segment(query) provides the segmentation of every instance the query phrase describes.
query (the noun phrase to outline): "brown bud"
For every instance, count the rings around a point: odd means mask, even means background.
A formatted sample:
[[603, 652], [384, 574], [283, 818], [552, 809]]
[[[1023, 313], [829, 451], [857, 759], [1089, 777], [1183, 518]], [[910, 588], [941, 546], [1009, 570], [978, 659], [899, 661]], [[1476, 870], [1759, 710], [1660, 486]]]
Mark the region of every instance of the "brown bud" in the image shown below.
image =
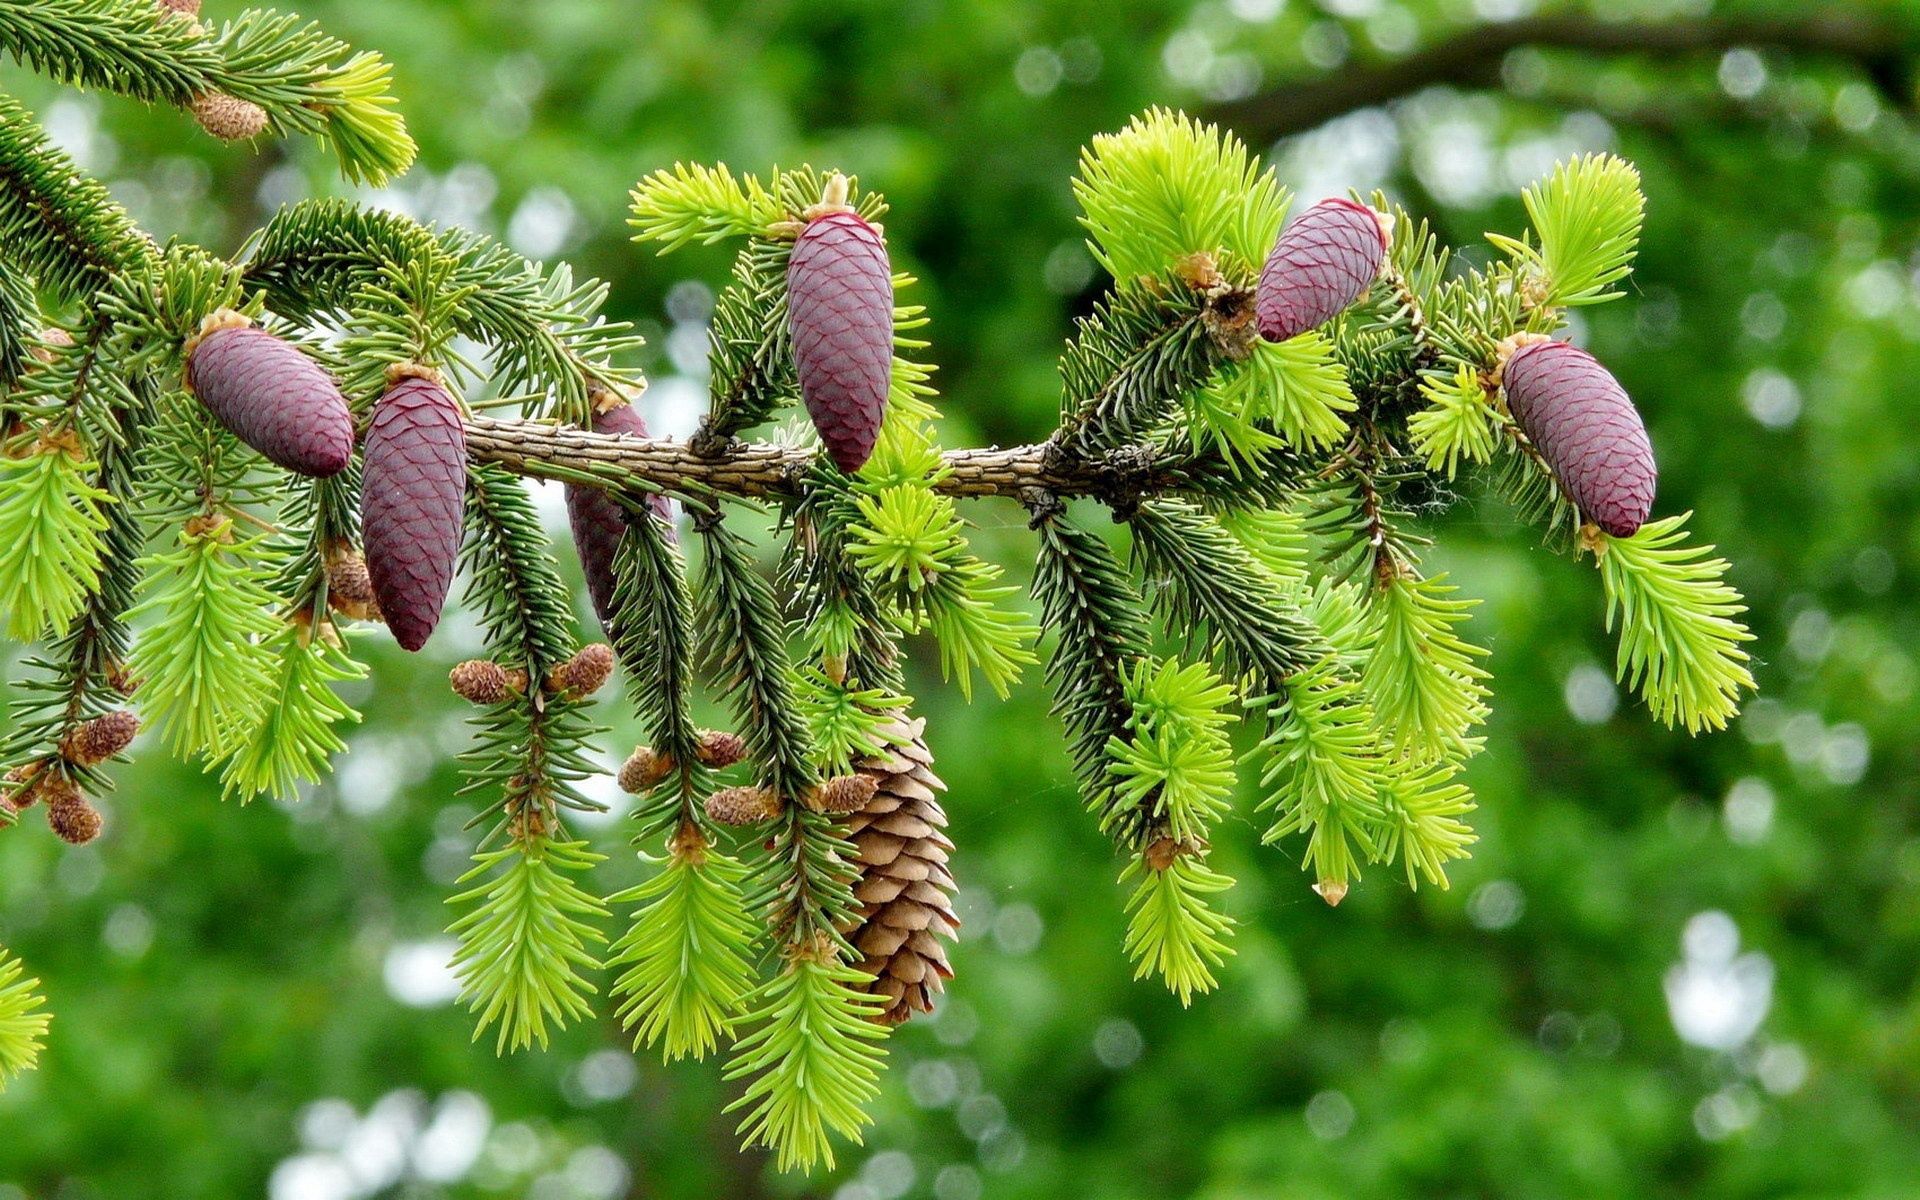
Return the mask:
[[450, 685], [456, 694], [472, 703], [485, 706], [502, 703], [510, 697], [524, 692], [527, 680], [526, 673], [520, 670], [510, 670], [490, 660], [471, 660], [458, 664], [450, 673]]
[[870, 775], [862, 773], [835, 777], [826, 781], [807, 794], [807, 806], [819, 812], [843, 815], [863, 810], [874, 797], [877, 790], [877, 780]]
[[1348, 893], [1349, 885], [1344, 881], [1330, 878], [1319, 881], [1312, 886], [1312, 890], [1322, 897], [1330, 907], [1338, 906]]
[[190, 109], [203, 128], [210, 134], [225, 141], [247, 140], [258, 136], [266, 130], [268, 122], [267, 112], [258, 105], [221, 92], [209, 91], [196, 96], [190, 103]]
[[674, 770], [674, 764], [670, 756], [658, 753], [649, 747], [642, 746], [636, 749], [624, 763], [618, 775], [618, 784], [622, 790], [635, 795], [643, 794], [659, 784]]
[[699, 762], [708, 768], [718, 770], [736, 765], [747, 757], [746, 744], [740, 736], [730, 731], [702, 731], [696, 752]]
[[201, 10], [201, 0], [157, 0], [159, 7], [167, 11], [191, 17], [198, 15]]
[[38, 344], [32, 347], [30, 353], [41, 365], [50, 364], [54, 361], [56, 348], [69, 348], [75, 344], [72, 335], [64, 329], [57, 327], [47, 327], [38, 334]]
[[1170, 868], [1182, 852], [1182, 847], [1177, 840], [1167, 837], [1161, 837], [1150, 843], [1141, 854], [1148, 868], [1158, 872], [1163, 872]]
[[772, 791], [762, 786], [722, 788], [708, 797], [705, 803], [705, 810], [708, 817], [717, 823], [730, 826], [744, 826], [762, 823], [778, 816], [783, 808], [782, 800]]
[[85, 798], [71, 781], [61, 778], [50, 778], [42, 787], [48, 806], [48, 823], [54, 833], [67, 843], [74, 845], [85, 845], [99, 836], [103, 825], [101, 815]]
[[329, 607], [342, 615], [356, 620], [377, 621], [381, 619], [364, 556], [350, 545], [339, 544], [329, 550], [326, 567]]
[[139, 721], [133, 713], [119, 709], [70, 728], [60, 742], [60, 754], [68, 761], [80, 766], [91, 766], [106, 761], [126, 749], [139, 730]]
[[0, 781], [0, 806], [12, 813], [18, 813], [32, 806], [39, 800], [44, 766], [40, 761], [12, 768]]
[[566, 699], [581, 699], [591, 695], [606, 683], [613, 670], [614, 656], [610, 646], [603, 643], [594, 643], [583, 647], [571, 659], [550, 671], [547, 681], [549, 690]]

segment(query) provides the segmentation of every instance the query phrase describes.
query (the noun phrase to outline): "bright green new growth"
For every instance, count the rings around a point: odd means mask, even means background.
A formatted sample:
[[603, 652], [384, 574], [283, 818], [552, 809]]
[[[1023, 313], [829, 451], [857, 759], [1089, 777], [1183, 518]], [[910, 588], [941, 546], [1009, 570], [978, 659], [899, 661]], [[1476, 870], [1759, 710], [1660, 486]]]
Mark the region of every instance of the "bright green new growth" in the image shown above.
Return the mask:
[[600, 965], [588, 947], [606, 940], [591, 921], [607, 916], [607, 908], [574, 879], [605, 858], [578, 841], [555, 841], [531, 833], [508, 847], [475, 854], [473, 867], [459, 882], [473, 887], [448, 899], [451, 906], [476, 905], [449, 928], [462, 940], [454, 961], [463, 1000], [477, 1015], [476, 1039], [497, 1023], [496, 1052], [548, 1045], [549, 1027], [592, 1016], [587, 997], [596, 990], [581, 974]]
[[333, 727], [337, 722], [357, 722], [361, 716], [334, 693], [332, 684], [365, 678], [368, 668], [351, 658], [344, 644], [334, 645], [302, 622], [287, 622], [273, 637], [274, 677], [257, 721], [241, 743], [232, 748], [220, 775], [225, 791], [244, 800], [266, 793], [279, 800], [296, 797], [300, 784], [317, 782], [326, 776], [332, 756], [347, 747]]
[[116, 498], [88, 481], [96, 465], [54, 446], [24, 451], [23, 457], [12, 457], [9, 447], [0, 446], [0, 612], [5, 612], [7, 632], [18, 641], [31, 641], [49, 630], [62, 630], [71, 622], [99, 582], [99, 562], [107, 519], [102, 509]]
[[1290, 199], [1271, 171], [1262, 169], [1238, 140], [1179, 112], [1156, 108], [1135, 119], [1120, 133], [1096, 135], [1081, 156], [1081, 171], [1073, 186], [1096, 259], [1117, 282], [1161, 274], [1177, 259], [1189, 255], [1226, 253], [1257, 269], [1278, 234]]
[[1729, 566], [1726, 560], [1710, 556], [1714, 548], [1683, 545], [1688, 513], [1648, 523], [1628, 539], [1608, 538], [1595, 547], [1607, 597], [1607, 628], [1620, 630], [1617, 676], [1643, 694], [1655, 718], [1668, 725], [1683, 725], [1690, 733], [1722, 729], [1737, 712], [1741, 696], [1755, 686], [1742, 644], [1754, 636], [1737, 620], [1746, 608], [1739, 593], [1723, 581]]
[[1127, 671], [1123, 686], [1132, 710], [1128, 736], [1117, 735], [1108, 742], [1109, 769], [1118, 781], [1115, 789], [1121, 799], [1165, 824], [1172, 839], [1202, 844], [1212, 823], [1226, 812], [1237, 780], [1228, 730], [1239, 718], [1228, 709], [1235, 692], [1203, 663], [1186, 664], [1142, 659]]
[[204, 752], [214, 761], [241, 749], [255, 724], [261, 720], [275, 680], [270, 640], [277, 628], [273, 615], [274, 596], [264, 586], [271, 574], [263, 564], [263, 539], [234, 540], [231, 521], [219, 520], [206, 527], [182, 530], [175, 550], [152, 556], [140, 564], [148, 573], [144, 599], [126, 615], [129, 621], [151, 620], [136, 643], [131, 668], [141, 682], [140, 693], [149, 721], [166, 732], [173, 753], [182, 758]]
[[1207, 899], [1230, 890], [1232, 878], [1210, 867], [1202, 857], [1179, 853], [1170, 866], [1160, 869], [1139, 858], [1128, 863], [1119, 879], [1122, 885], [1132, 882], [1135, 887], [1127, 902], [1128, 928], [1124, 948], [1135, 965], [1135, 980], [1157, 974], [1186, 1007], [1194, 994], [1210, 992], [1218, 985], [1214, 973], [1234, 951], [1228, 943], [1234, 920], [1212, 908]]
[[24, 966], [4, 949], [0, 947], [0, 1091], [4, 1090], [8, 1079], [34, 1066], [51, 1021], [42, 997], [37, 994], [39, 979], [24, 978]]
[[1529, 301], [1540, 307], [1573, 307], [1605, 302], [1623, 294], [1610, 287], [1630, 275], [1645, 211], [1638, 173], [1631, 164], [1611, 155], [1591, 155], [1560, 164], [1546, 181], [1523, 190], [1522, 199], [1539, 241], [1538, 245], [1489, 233], [1487, 239], [1533, 272], [1522, 281], [1536, 280], [1540, 292]]
[[673, 855], [650, 881], [608, 898], [608, 904], [638, 903], [629, 931], [611, 946], [607, 966], [623, 970], [611, 987], [623, 1027], [633, 1031], [635, 1048], [659, 1048], [666, 1062], [689, 1056], [699, 1060], [715, 1050], [755, 982], [749, 956], [759, 930], [744, 910], [742, 887], [748, 869], [730, 856], [704, 850], [693, 856]]
[[753, 1030], [738, 1039], [725, 1073], [728, 1079], [752, 1077], [744, 1093], [727, 1111], [747, 1110], [738, 1129], [747, 1144], [774, 1148], [780, 1170], [811, 1170], [820, 1162], [830, 1169], [835, 1162], [832, 1134], [860, 1142], [860, 1130], [871, 1121], [864, 1107], [876, 1094], [885, 1051], [879, 1043], [886, 1030], [870, 1020], [882, 1007], [864, 991], [869, 978], [854, 969], [810, 957], [794, 959], [755, 994], [740, 1024]]
[[1427, 406], [1407, 419], [1414, 450], [1420, 453], [1429, 471], [1444, 472], [1445, 478], [1451, 482], [1462, 467], [1490, 462], [1497, 447], [1497, 433], [1492, 421], [1485, 390], [1476, 367], [1464, 363], [1450, 376], [1429, 377], [1420, 385]]
[[1372, 603], [1378, 620], [1362, 676], [1380, 728], [1396, 749], [1418, 761], [1467, 758], [1480, 747], [1469, 731], [1487, 715], [1485, 680], [1491, 678], [1479, 662], [1488, 651], [1464, 640], [1455, 630], [1469, 619], [1478, 600], [1456, 598], [1457, 587], [1443, 585], [1444, 575], [1429, 580], [1402, 573], [1377, 592]]

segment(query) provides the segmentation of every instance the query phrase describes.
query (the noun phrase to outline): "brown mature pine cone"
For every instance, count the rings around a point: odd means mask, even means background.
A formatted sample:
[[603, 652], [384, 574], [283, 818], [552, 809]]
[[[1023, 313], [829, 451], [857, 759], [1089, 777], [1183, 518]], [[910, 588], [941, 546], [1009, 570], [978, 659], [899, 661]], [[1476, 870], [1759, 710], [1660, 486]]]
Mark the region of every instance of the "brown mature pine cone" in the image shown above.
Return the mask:
[[858, 770], [875, 782], [874, 794], [864, 807], [849, 816], [845, 834], [855, 847], [860, 878], [855, 890], [858, 921], [844, 931], [861, 958], [858, 967], [874, 977], [873, 993], [889, 1004], [876, 1020], [898, 1026], [916, 1011], [931, 1012], [933, 998], [952, 975], [943, 939], [954, 939], [960, 922], [951, 907], [955, 883], [947, 864], [953, 845], [942, 832], [948, 820], [936, 797], [946, 786], [931, 770], [933, 758], [923, 738], [925, 721], [896, 718], [889, 733], [901, 743], [895, 750], [861, 761]]

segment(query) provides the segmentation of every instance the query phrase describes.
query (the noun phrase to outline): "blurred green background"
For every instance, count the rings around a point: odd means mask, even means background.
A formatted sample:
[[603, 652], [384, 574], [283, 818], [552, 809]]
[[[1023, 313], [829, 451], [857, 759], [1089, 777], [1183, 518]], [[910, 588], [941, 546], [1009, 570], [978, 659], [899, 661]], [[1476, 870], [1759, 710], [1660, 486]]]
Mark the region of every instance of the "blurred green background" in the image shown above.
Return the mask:
[[[690, 429], [702, 399], [703, 320], [726, 260], [705, 250], [658, 259], [625, 243], [625, 188], [674, 159], [841, 166], [889, 193], [895, 261], [923, 277], [952, 444], [1031, 440], [1051, 428], [1060, 340], [1097, 292], [1068, 191], [1079, 146], [1157, 102], [1226, 119], [1307, 197], [1383, 186], [1476, 257], [1482, 230], [1519, 228], [1518, 189], [1567, 153], [1611, 148], [1641, 165], [1651, 206], [1635, 287], [1576, 326], [1642, 404], [1662, 465], [1660, 511], [1695, 510], [1695, 534], [1722, 546], [1752, 604], [1762, 695], [1728, 734], [1696, 740], [1658, 730], [1614, 685], [1593, 569], [1549, 555], [1474, 488], [1433, 524], [1437, 560], [1485, 602], [1476, 626], [1498, 680], [1488, 751], [1471, 765], [1482, 843], [1441, 892], [1373, 871], [1337, 911], [1310, 894], [1292, 848], [1260, 849], [1251, 818], [1222, 830], [1240, 947], [1217, 992], [1185, 1011], [1156, 984], [1129, 982], [1112, 853], [1080, 809], [1037, 675], [1005, 703], [965, 705], [923, 668], [912, 681], [948, 782], [966, 927], [943, 1012], [898, 1034], [876, 1124], [831, 1177], [777, 1178], [763, 1155], [738, 1155], [716, 1069], [633, 1058], [611, 1023], [572, 1029], [549, 1052], [496, 1060], [450, 997], [443, 900], [469, 849], [451, 756], [468, 736], [444, 670], [476, 648], [471, 623], [455, 619], [418, 660], [373, 647], [374, 681], [351, 694], [367, 716], [334, 780], [290, 806], [223, 806], [213, 785], [143, 741], [95, 846], [69, 851], [31, 825], [0, 838], [0, 940], [30, 961], [59, 1014], [41, 1068], [0, 1095], [0, 1200], [728, 1197], [926, 1198], [1889, 1197], [1920, 1195], [1920, 843], [1915, 646], [1920, 452], [1912, 379], [1920, 366], [1920, 144], [1913, 105], [1920, 4], [1599, 0], [1585, 8], [1514, 0], [467, 0], [307, 0], [302, 13], [392, 59], [422, 162], [375, 201], [484, 230], [613, 282], [612, 310], [647, 333], [648, 413], [669, 432]], [[8, 63], [0, 75], [151, 229], [232, 251], [277, 203], [341, 187], [309, 147], [219, 148], [176, 113], [49, 89]], [[975, 505], [983, 549], [1024, 576], [1031, 548], [1014, 507]], [[634, 742], [633, 722], [609, 703], [608, 764]], [[607, 892], [639, 876], [621, 853], [599, 873]], [[611, 819], [591, 827], [606, 850], [623, 842]]]

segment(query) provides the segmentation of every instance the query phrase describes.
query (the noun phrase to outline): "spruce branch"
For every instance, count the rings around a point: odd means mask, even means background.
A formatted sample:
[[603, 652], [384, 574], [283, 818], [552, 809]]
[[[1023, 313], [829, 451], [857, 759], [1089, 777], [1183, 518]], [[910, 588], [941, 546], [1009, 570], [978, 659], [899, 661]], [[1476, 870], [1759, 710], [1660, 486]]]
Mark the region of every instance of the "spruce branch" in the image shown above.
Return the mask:
[[[155, 251], [152, 243], [100, 183], [79, 170], [68, 155], [53, 146], [31, 114], [11, 97], [0, 93], [0, 228], [10, 263], [68, 299], [85, 299], [116, 275], [134, 271], [150, 262]], [[7, 0], [6, 10], [16, 12], [41, 7], [25, 0]]]
[[1137, 562], [1150, 583], [1154, 602], [1162, 610], [1167, 628], [1213, 649], [1235, 677], [1251, 677], [1256, 692], [1270, 691], [1325, 652], [1317, 632], [1291, 604], [1286, 593], [1245, 548], [1205, 512], [1183, 501], [1160, 500], [1141, 505], [1129, 518]]
[[653, 752], [671, 764], [670, 787], [656, 798], [650, 796], [636, 813], [640, 838], [651, 838], [688, 823], [699, 827], [705, 820], [698, 801], [708, 783], [699, 752], [701, 732], [694, 721], [691, 704], [696, 645], [691, 606], [680, 552], [668, 539], [665, 525], [649, 511], [631, 513], [616, 558], [616, 585], [612, 634], [615, 648], [627, 671], [629, 699], [648, 732]]
[[1058, 639], [1045, 673], [1054, 693], [1053, 711], [1066, 727], [1072, 759], [1086, 805], [1101, 816], [1102, 824], [1126, 844], [1137, 844], [1152, 826], [1150, 815], [1137, 802], [1128, 805], [1119, 794], [1109, 767], [1108, 746], [1117, 739], [1123, 744], [1131, 739], [1132, 708], [1127, 695], [1127, 680], [1135, 665], [1146, 658], [1152, 637], [1142, 614], [1143, 605], [1126, 573], [1104, 541], [1066, 521], [1054, 500], [1034, 499], [1034, 526], [1040, 541], [1032, 591], [1042, 608], [1044, 626]]
[[147, 0], [0, 0], [0, 47], [23, 64], [59, 82], [121, 93], [140, 100], [189, 108], [210, 94], [231, 97], [263, 108], [267, 128], [280, 135], [306, 134], [329, 146], [349, 180], [379, 185], [409, 167], [416, 151], [388, 89], [390, 69], [379, 55], [364, 51], [344, 60], [349, 47], [295, 16], [252, 9], [214, 33]]
[[759, 782], [789, 802], [801, 799], [818, 780], [808, 734], [792, 696], [786, 625], [768, 583], [755, 568], [744, 540], [721, 522], [715, 514], [695, 522], [704, 551], [696, 618], [708, 672], [733, 707], [740, 732], [757, 767]]

